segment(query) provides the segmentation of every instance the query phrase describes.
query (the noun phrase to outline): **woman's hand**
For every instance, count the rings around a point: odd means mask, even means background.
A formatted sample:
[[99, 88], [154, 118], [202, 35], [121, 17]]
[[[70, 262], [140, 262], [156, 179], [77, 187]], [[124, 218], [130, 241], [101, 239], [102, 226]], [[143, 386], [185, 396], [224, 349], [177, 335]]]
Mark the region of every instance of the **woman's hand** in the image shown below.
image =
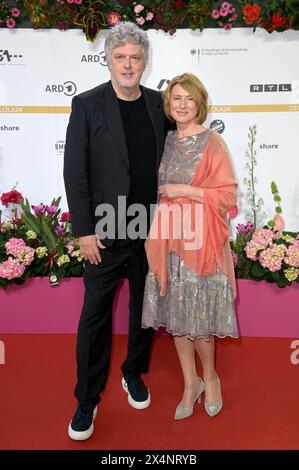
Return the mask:
[[196, 202], [203, 203], [204, 197], [204, 193], [202, 188], [199, 188], [192, 185], [184, 184], [167, 184], [159, 187], [158, 192], [160, 196], [167, 199], [171, 199], [186, 198]]
[[158, 188], [158, 192], [162, 198], [171, 199], [183, 198], [188, 197], [188, 190], [190, 186], [191, 185], [183, 184], [166, 184], [161, 186]]

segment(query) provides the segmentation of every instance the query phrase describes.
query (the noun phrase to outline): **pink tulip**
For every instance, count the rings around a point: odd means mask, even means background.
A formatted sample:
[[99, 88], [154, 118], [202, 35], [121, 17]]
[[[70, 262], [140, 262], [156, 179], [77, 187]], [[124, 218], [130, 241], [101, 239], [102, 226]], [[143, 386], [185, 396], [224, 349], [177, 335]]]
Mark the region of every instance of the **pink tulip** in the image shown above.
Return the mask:
[[230, 219], [231, 219], [235, 218], [238, 214], [238, 207], [236, 205], [229, 211], [229, 215]]
[[275, 215], [273, 219], [275, 223], [274, 227], [274, 231], [283, 231], [285, 227], [285, 222], [282, 216], [278, 214], [276, 215]]

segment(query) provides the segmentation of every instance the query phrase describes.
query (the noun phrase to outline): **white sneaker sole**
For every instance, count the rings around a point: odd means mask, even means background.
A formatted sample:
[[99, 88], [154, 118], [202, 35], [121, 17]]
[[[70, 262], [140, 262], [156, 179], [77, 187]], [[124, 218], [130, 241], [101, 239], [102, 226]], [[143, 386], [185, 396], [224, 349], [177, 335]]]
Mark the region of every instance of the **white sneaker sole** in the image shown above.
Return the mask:
[[150, 406], [151, 402], [150, 392], [148, 391], [148, 399], [142, 402], [138, 402], [133, 399], [128, 390], [125, 379], [123, 377], [122, 379], [122, 386], [125, 392], [126, 391], [128, 395], [128, 402], [134, 409], [138, 409], [139, 410], [148, 408]]
[[68, 435], [71, 439], [79, 441], [86, 440], [92, 435], [94, 431], [94, 427], [93, 422], [97, 414], [97, 405], [94, 409], [93, 414], [93, 420], [91, 425], [90, 428], [85, 431], [79, 432], [81, 431], [74, 431], [71, 426], [71, 422], [69, 423], [68, 430]]

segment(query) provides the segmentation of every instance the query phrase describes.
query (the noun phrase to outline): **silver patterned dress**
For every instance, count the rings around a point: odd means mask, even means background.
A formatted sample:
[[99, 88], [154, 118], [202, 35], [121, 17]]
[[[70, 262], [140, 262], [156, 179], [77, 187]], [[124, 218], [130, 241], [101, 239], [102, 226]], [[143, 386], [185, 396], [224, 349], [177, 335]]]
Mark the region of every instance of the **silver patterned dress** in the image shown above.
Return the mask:
[[[176, 253], [172, 252], [168, 256], [168, 293], [164, 296], [160, 296], [160, 287], [158, 281], [153, 272], [149, 271], [146, 280], [143, 308], [142, 324], [143, 328], [151, 327], [157, 330], [161, 326], [165, 327], [168, 332], [181, 336], [186, 335], [192, 340], [199, 338], [209, 340], [209, 335], [238, 337], [238, 331], [234, 306], [233, 293], [227, 277], [218, 267], [216, 274], [200, 276], [184, 266], [184, 262]], [[204, 148], [211, 134], [210, 128], [201, 133], [186, 137], [179, 138], [176, 131], [169, 132], [166, 139], [164, 152], [159, 170], [158, 184], [190, 184], [203, 153]]]

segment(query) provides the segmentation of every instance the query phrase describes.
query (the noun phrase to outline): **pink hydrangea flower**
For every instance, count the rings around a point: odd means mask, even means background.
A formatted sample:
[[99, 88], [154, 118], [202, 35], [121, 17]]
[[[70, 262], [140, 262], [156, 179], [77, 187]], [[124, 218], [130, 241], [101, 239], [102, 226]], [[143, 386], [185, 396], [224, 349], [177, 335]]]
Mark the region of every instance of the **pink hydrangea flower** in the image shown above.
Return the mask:
[[221, 8], [226, 9], [230, 9], [232, 6], [233, 5], [227, 2], [223, 2], [221, 6]]
[[222, 28], [225, 30], [231, 30], [232, 28], [232, 23], [228, 23]]
[[35, 251], [34, 249], [28, 246], [26, 246], [20, 250], [20, 252], [17, 257], [17, 261], [25, 265], [26, 266], [30, 265], [34, 259], [34, 255]]
[[286, 256], [284, 260], [286, 264], [287, 264], [293, 267], [299, 267], [299, 245], [295, 244], [289, 246], [286, 252]]
[[0, 264], [0, 277], [10, 280], [21, 277], [23, 274], [25, 270], [25, 268], [24, 264], [20, 264], [17, 260], [12, 258], [13, 257], [9, 257], [8, 260], [7, 260]]
[[144, 10], [144, 6], [140, 4], [139, 4], [135, 6], [134, 11], [137, 15], [138, 14], [142, 11]]
[[273, 233], [271, 230], [267, 229], [259, 229], [253, 233], [252, 239], [256, 244], [260, 245], [261, 248], [265, 248], [270, 245], [273, 244]]
[[142, 17], [138, 17], [137, 19], [136, 17], [136, 21], [139, 25], [143, 25], [145, 23], [145, 19]]
[[246, 256], [250, 259], [254, 260], [255, 262], [258, 258], [257, 257], [257, 251], [262, 248], [252, 240], [249, 242], [248, 242], [245, 248]]
[[287, 250], [288, 249], [286, 245], [282, 244], [278, 244], [280, 245], [273, 245], [272, 250], [273, 253], [278, 256], [283, 257], [284, 257]]
[[6, 254], [10, 254], [16, 257], [17, 257], [22, 249], [26, 247], [26, 244], [23, 239], [17, 238], [11, 238], [5, 243], [6, 253]]
[[271, 248], [267, 248], [267, 249], [261, 252], [259, 256], [259, 261], [262, 266], [269, 269], [271, 272], [275, 272], [280, 270], [283, 259], [283, 256], [277, 256], [276, 252]]

